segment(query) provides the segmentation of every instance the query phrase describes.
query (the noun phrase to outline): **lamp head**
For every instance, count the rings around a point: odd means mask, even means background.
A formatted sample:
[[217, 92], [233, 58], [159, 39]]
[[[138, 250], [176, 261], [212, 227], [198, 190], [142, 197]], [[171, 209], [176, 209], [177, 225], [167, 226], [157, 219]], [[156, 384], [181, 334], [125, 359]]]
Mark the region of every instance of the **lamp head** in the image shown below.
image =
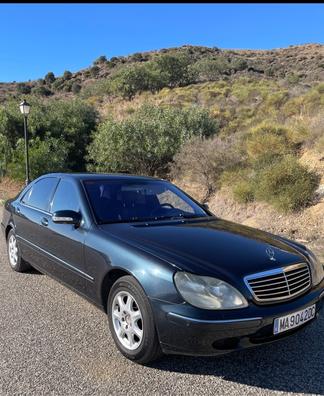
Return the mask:
[[29, 103], [26, 102], [26, 100], [23, 100], [20, 104], [19, 106], [20, 110], [23, 115], [28, 116], [28, 115], [30, 111], [30, 107]]

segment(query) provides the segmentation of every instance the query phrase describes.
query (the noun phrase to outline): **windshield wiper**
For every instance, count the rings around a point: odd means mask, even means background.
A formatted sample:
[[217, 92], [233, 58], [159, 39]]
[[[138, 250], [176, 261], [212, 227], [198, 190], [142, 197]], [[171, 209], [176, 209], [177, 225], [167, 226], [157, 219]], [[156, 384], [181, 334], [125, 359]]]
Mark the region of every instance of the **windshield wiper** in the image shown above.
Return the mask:
[[206, 216], [194, 215], [178, 214], [180, 215], [166, 216], [144, 217], [140, 218], [120, 219], [104, 221], [101, 221], [100, 224], [107, 224], [124, 223], [145, 222], [151, 221], [172, 220], [190, 219], [204, 217], [208, 217]]
[[171, 219], [169, 220], [186, 219], [190, 219], [203, 217], [205, 216], [195, 215], [180, 214], [178, 215], [174, 215], [170, 216], [164, 215], [166, 216], [160, 216], [155, 219], [159, 220], [166, 220]]

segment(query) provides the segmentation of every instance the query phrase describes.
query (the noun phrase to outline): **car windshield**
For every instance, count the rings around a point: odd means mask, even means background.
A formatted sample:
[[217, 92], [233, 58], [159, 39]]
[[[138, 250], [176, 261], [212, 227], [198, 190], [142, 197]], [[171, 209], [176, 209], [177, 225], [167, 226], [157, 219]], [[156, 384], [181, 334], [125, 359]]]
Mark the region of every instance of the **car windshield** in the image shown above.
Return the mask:
[[134, 222], [137, 221], [153, 221], [171, 219], [205, 217], [210, 216], [203, 209], [177, 188], [169, 182], [156, 180], [135, 181], [129, 180], [84, 180], [83, 182], [92, 208], [98, 223]]

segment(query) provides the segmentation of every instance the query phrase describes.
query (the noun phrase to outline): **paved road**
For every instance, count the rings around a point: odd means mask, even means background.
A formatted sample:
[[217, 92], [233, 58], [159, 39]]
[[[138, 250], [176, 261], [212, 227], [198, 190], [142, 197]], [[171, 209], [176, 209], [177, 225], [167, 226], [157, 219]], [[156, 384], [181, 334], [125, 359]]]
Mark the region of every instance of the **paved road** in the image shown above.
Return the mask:
[[117, 351], [108, 330], [105, 315], [87, 302], [58, 283], [39, 273], [17, 274], [8, 268], [4, 244], [1, 239], [0, 251], [0, 396], [10, 395], [106, 395], [110, 394], [127, 395], [165, 394], [194, 395], [238, 395], [293, 394], [308, 393], [324, 395], [324, 315], [302, 333], [274, 344], [217, 358], [166, 357], [151, 367], [143, 367], [127, 361]]

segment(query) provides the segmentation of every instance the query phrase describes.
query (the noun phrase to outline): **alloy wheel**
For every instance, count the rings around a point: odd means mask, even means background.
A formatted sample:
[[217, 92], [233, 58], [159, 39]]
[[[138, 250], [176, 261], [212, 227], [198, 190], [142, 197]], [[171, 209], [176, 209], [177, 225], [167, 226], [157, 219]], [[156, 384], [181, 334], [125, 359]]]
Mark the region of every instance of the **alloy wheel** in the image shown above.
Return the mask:
[[143, 338], [143, 320], [141, 311], [134, 297], [128, 291], [120, 291], [115, 296], [113, 300], [112, 309], [111, 313], [114, 330], [121, 344], [129, 350], [136, 350], [140, 345]]
[[13, 267], [16, 267], [18, 262], [18, 250], [17, 241], [15, 235], [11, 235], [8, 242], [8, 248], [10, 265]]

